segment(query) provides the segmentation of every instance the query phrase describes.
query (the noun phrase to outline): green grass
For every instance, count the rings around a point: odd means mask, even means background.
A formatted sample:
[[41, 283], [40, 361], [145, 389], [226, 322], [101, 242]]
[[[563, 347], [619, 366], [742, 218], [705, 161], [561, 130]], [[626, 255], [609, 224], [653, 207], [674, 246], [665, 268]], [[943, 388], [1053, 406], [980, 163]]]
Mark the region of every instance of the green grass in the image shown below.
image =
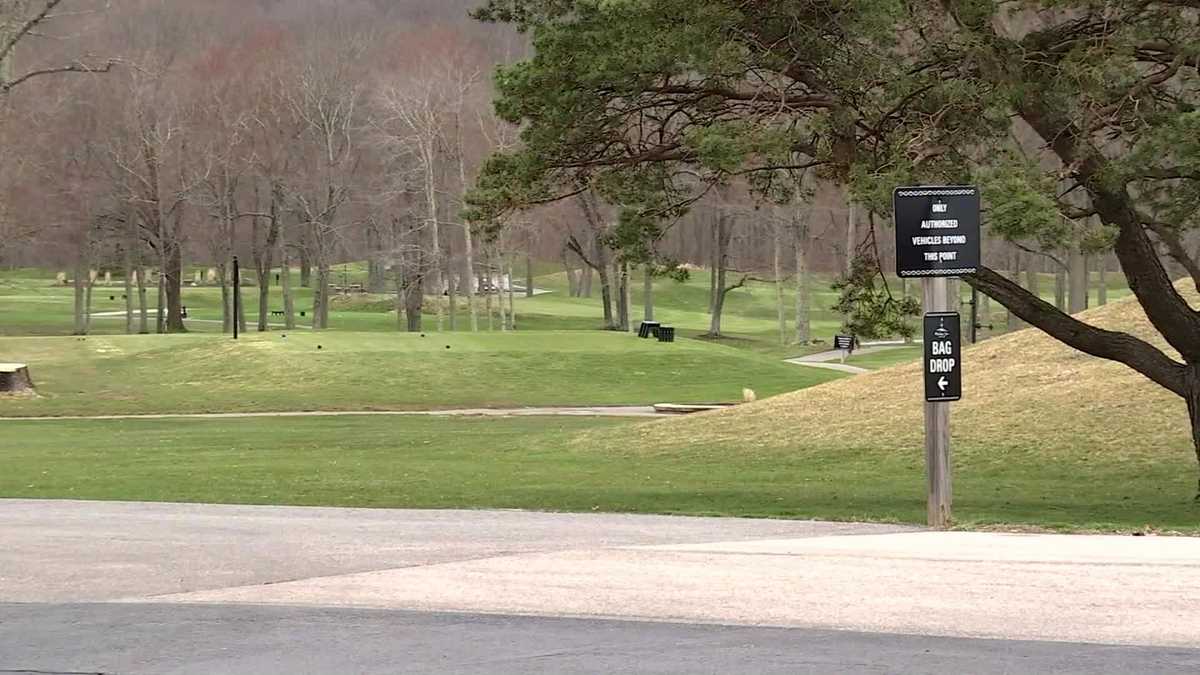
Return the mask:
[[[908, 365], [710, 415], [642, 423], [626, 420], [559, 418], [490, 419], [378, 417], [3, 422], [0, 496], [407, 507], [485, 507], [923, 522], [924, 498], [918, 366]], [[567, 298], [563, 274], [541, 274], [537, 285], [557, 292], [517, 301], [518, 332], [398, 334], [385, 295], [336, 303], [329, 332], [252, 333], [237, 342], [219, 335], [219, 290], [185, 288], [194, 334], [166, 336], [0, 337], [0, 361], [29, 362], [41, 399], [0, 398], [0, 416], [222, 411], [400, 409], [722, 401], [739, 400], [744, 386], [765, 398], [841, 377], [833, 372], [784, 364], [778, 360], [806, 350], [779, 345], [772, 286], [757, 283], [731, 293], [724, 341], [688, 340], [707, 329], [707, 276], [655, 283], [659, 320], [676, 325], [683, 339], [670, 345], [599, 330], [599, 299]], [[966, 353], [968, 391], [954, 412], [955, 515], [959, 525], [1200, 531], [1200, 508], [1191, 502], [1196, 476], [1181, 403], [1114, 365], [1094, 362], [1028, 331], [979, 345]], [[25, 270], [0, 276], [0, 335], [60, 335], [70, 331], [71, 289], [54, 286], [51, 274]], [[909, 347], [851, 357], [850, 362], [873, 370], [919, 359], [919, 348]], [[840, 321], [820, 308], [832, 304], [832, 294], [821, 290], [814, 302], [814, 334], [828, 340]], [[121, 287], [96, 290], [95, 312], [122, 310]], [[1128, 309], [1114, 306], [1100, 318], [1113, 330], [1135, 326]], [[94, 320], [95, 332], [120, 333], [124, 318]], [[1042, 279], [1043, 296], [1053, 293], [1052, 276]]]
[[[752, 281], [728, 294], [720, 343], [779, 359], [797, 356], [827, 347], [832, 335], [840, 330], [841, 318], [830, 309], [836, 301], [830, 277], [818, 275], [813, 282], [810, 309], [812, 335], [825, 343], [807, 347], [781, 343], [777, 321], [775, 285]], [[69, 335], [72, 331], [73, 288], [55, 284], [52, 270], [19, 269], [0, 273], [0, 335]], [[565, 273], [553, 264], [535, 264], [535, 286], [552, 292], [530, 298], [518, 293], [515, 300], [519, 331], [596, 330], [603, 328], [599, 282], [594, 280], [591, 298], [571, 298]], [[675, 327], [680, 336], [699, 337], [709, 330], [708, 299], [710, 278], [707, 270], [694, 270], [685, 282], [657, 278], [654, 285], [655, 319]], [[396, 331], [393, 298], [386, 294], [336, 297], [330, 312], [331, 331]], [[217, 287], [184, 285], [183, 304], [189, 308], [188, 329], [194, 332], [220, 332], [221, 295]], [[114, 277], [113, 286], [96, 285], [93, 296], [93, 313], [124, 311], [122, 280]], [[332, 277], [333, 284], [366, 282], [365, 264], [336, 265]], [[124, 316], [93, 318], [90, 334], [123, 334]], [[632, 272], [631, 315], [636, 323], [642, 316], [642, 270]], [[993, 302], [994, 311], [982, 321], [997, 328], [983, 333], [986, 337], [1004, 332], [1007, 313]], [[293, 271], [297, 311], [309, 311], [313, 292], [299, 285], [297, 271]], [[1108, 280], [1110, 301], [1129, 294], [1120, 273], [1112, 273]], [[243, 292], [252, 327], [257, 306], [257, 288], [249, 285]], [[794, 284], [785, 283], [789, 338], [794, 327], [793, 313]], [[1053, 302], [1053, 275], [1041, 275], [1040, 290], [1043, 298]], [[431, 298], [423, 318], [423, 330], [433, 331], [436, 325]], [[270, 307], [283, 307], [279, 284], [272, 284]], [[459, 312], [458, 332], [467, 331], [465, 306]], [[1096, 304], [1096, 278], [1094, 274], [1091, 303]], [[183, 277], [190, 282], [196, 269], [188, 268]], [[963, 283], [960, 290], [964, 299], [969, 298], [969, 290]], [[899, 292], [900, 281], [891, 279], [892, 290]], [[152, 315], [156, 297], [151, 291], [149, 299]], [[910, 284], [910, 292], [919, 293], [917, 284]], [[523, 283], [522, 269], [516, 281]], [[298, 320], [306, 326], [308, 317]]]
[[620, 333], [580, 331], [417, 335], [409, 333], [292, 331], [285, 340], [280, 333], [250, 334], [237, 341], [219, 335], [175, 335], [0, 338], [0, 361], [27, 362], [41, 398], [0, 398], [0, 416], [183, 412], [387, 409], [559, 405], [648, 404], [659, 402], [740, 401], [745, 386], [765, 397], [835, 379], [837, 374], [794, 366], [742, 350], [685, 339], [668, 344]]
[[[0, 473], [0, 497], [59, 498], [423, 508], [503, 508], [858, 520], [920, 523], [924, 518], [924, 482], [920, 447], [901, 452], [879, 446], [815, 449], [798, 442], [769, 449], [689, 442], [669, 450], [595, 443], [596, 436], [627, 436], [634, 421], [568, 418], [503, 418], [340, 417], [330, 418], [5, 422], [5, 471]], [[1056, 454], [1054, 463], [1020, 462], [965, 444], [955, 450], [955, 516], [960, 526], [1019, 525], [1061, 529], [1123, 530], [1152, 528], [1190, 532], [1200, 531], [1200, 507], [1189, 502], [1194, 470], [1183, 462], [1131, 462], [1078, 452], [1070, 456]]]

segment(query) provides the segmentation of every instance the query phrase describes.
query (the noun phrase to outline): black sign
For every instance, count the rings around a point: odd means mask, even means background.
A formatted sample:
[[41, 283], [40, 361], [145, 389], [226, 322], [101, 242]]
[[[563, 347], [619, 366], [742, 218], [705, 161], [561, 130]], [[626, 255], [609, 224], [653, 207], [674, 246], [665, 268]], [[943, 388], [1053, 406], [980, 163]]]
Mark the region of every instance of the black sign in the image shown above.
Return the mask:
[[975, 274], [980, 263], [980, 193], [974, 186], [919, 186], [897, 188], [894, 192], [894, 205], [897, 251], [897, 274], [901, 277], [942, 277]]
[[854, 348], [854, 343], [855, 341], [853, 336], [845, 335], [835, 335], [833, 340], [834, 348], [838, 350], [852, 351]]
[[960, 400], [962, 391], [960, 318], [958, 313], [950, 312], [925, 313], [924, 320], [924, 370], [925, 400], [931, 402]]

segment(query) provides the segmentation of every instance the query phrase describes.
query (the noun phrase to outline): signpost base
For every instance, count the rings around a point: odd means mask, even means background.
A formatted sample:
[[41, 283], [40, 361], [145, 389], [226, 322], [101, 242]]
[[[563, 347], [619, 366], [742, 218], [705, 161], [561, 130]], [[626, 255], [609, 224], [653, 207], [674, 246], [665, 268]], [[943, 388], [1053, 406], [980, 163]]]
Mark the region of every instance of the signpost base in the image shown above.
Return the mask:
[[[952, 501], [949, 426], [950, 411], [948, 402], [926, 402], [924, 412], [927, 479], [927, 522], [930, 527], [944, 529], [950, 526]], [[924, 312], [945, 312], [951, 310], [948, 279], [944, 277], [923, 279]]]

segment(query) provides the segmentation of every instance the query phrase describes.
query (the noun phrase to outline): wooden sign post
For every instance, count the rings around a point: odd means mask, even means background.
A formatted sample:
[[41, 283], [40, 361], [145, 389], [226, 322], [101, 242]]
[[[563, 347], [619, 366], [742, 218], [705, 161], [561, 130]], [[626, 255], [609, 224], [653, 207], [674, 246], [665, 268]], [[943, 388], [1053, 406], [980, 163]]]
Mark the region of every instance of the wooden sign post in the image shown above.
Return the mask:
[[[927, 471], [927, 522], [932, 527], [943, 528], [948, 527], [951, 521], [952, 499], [952, 478], [950, 458], [950, 439], [949, 435], [950, 403], [946, 401], [928, 401], [928, 394], [924, 410], [926, 463]], [[923, 279], [923, 301], [926, 314], [950, 311], [949, 283], [945, 277]], [[929, 359], [925, 358], [924, 363], [925, 378], [929, 376]], [[925, 337], [927, 352], [929, 335]]]
[[[980, 197], [978, 189], [972, 186], [916, 186], [896, 188], [894, 195], [898, 276], [922, 278], [926, 321], [924, 373], [926, 399], [924, 413], [927, 480], [927, 521], [930, 526], [941, 529], [949, 527], [952, 521], [952, 475], [950, 455], [950, 402], [961, 396], [961, 360], [958, 355], [960, 340], [958, 318], [950, 296], [948, 278], [976, 273], [980, 261]], [[938, 315], [952, 318], [953, 338], [948, 337], [950, 330], [929, 322]], [[950, 350], [945, 345], [953, 345], [954, 358], [940, 352]]]

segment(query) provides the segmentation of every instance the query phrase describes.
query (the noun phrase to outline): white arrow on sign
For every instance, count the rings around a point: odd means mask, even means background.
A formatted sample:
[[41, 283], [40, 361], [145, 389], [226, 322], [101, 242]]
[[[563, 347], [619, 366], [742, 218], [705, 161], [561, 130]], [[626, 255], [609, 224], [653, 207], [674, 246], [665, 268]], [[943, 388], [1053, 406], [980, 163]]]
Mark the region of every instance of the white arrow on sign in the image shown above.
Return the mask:
[[949, 383], [943, 375], [937, 382], [937, 384], [942, 393], [944, 393]]

